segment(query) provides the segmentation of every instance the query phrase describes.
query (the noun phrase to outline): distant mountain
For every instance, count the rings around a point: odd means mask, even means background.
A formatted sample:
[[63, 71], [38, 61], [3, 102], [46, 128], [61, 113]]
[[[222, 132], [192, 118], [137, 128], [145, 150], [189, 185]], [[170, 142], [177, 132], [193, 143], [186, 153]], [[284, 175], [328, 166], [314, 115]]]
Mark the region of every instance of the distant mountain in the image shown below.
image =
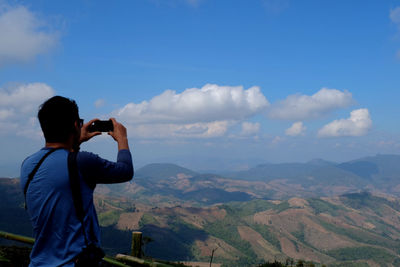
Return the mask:
[[[262, 186], [257, 190], [250, 189], [246, 181], [243, 186], [236, 180], [228, 179], [212, 174], [200, 174], [193, 176], [188, 175], [193, 173], [186, 173], [179, 172], [183, 169], [173, 167], [180, 171], [174, 176], [160, 176], [156, 178], [142, 175], [135, 176], [131, 183], [112, 185], [99, 185], [97, 188], [100, 193], [112, 196], [121, 197], [128, 197], [134, 199], [140, 199], [139, 201], [145, 203], [152, 203], [155, 205], [164, 205], [170, 203], [185, 203], [189, 202], [195, 205], [208, 205], [218, 203], [223, 203], [231, 201], [247, 201], [256, 197], [265, 198], [269, 190], [264, 190]], [[254, 191], [259, 191], [260, 195], [254, 193]], [[249, 186], [255, 188], [256, 184]]]
[[362, 178], [351, 172], [350, 172], [331, 164], [317, 164], [313, 163], [295, 163], [273, 164], [268, 164], [260, 165], [247, 171], [239, 172], [233, 175], [233, 178], [243, 180], [257, 181], [270, 182], [280, 180], [288, 184], [297, 184], [302, 186], [306, 190], [313, 191], [313, 188], [324, 186], [324, 187], [333, 186], [342, 186], [361, 189], [368, 184]]
[[384, 155], [378, 154], [378, 155], [370, 157], [361, 158], [337, 165], [341, 167], [345, 166], [350, 167], [350, 170], [357, 173], [358, 172], [361, 176], [365, 175], [366, 176], [378, 178], [399, 178], [400, 170], [400, 155]]
[[307, 176], [311, 172], [316, 169], [321, 167], [312, 164], [296, 163], [289, 163], [273, 164], [270, 163], [266, 164], [262, 164], [250, 169], [246, 171], [241, 171], [236, 173], [231, 177], [246, 180], [256, 180], [269, 181], [275, 179], [292, 179]]
[[164, 179], [174, 177], [175, 177], [179, 174], [182, 174], [188, 176], [193, 176], [197, 175], [197, 173], [193, 171], [174, 164], [164, 163], [152, 163], [154, 164], [149, 164], [139, 169], [135, 172], [135, 177], [143, 177], [147, 178]]
[[336, 167], [338, 167], [344, 170], [351, 172], [360, 177], [363, 177], [369, 180], [372, 179], [372, 175], [377, 174], [379, 173], [379, 169], [377, 165], [374, 163], [366, 161], [357, 161], [353, 162], [349, 162], [340, 164]]
[[371, 190], [400, 196], [400, 155], [377, 155], [372, 157], [367, 157], [339, 164], [318, 159], [305, 163], [297, 163], [267, 164], [259, 165], [246, 171], [238, 172], [230, 175], [230, 177], [241, 180], [257, 181], [270, 182], [280, 180], [288, 184], [300, 184], [305, 191], [316, 192], [324, 188], [328, 195], [341, 193], [334, 189], [330, 194], [326, 188], [343, 188], [342, 193], [359, 190]]
[[145, 203], [152, 203], [156, 205], [165, 205], [191, 202], [191, 205], [207, 205], [232, 201], [246, 201], [253, 198], [272, 199], [288, 199], [294, 197], [308, 198], [313, 197], [329, 197], [349, 193], [363, 191], [400, 196], [400, 156], [392, 155], [376, 155], [378, 156], [364, 158], [339, 164], [319, 159], [304, 163], [262, 164], [248, 170], [234, 173], [224, 177], [216, 174], [199, 174], [191, 170], [172, 164], [151, 164], [139, 169], [131, 183], [115, 185], [99, 185], [97, 191], [112, 196], [133, 198]]
[[307, 162], [308, 164], [320, 166], [328, 166], [337, 165], [337, 163], [329, 161], [323, 160], [325, 159], [321, 159], [317, 158], [319, 159], [314, 159]]

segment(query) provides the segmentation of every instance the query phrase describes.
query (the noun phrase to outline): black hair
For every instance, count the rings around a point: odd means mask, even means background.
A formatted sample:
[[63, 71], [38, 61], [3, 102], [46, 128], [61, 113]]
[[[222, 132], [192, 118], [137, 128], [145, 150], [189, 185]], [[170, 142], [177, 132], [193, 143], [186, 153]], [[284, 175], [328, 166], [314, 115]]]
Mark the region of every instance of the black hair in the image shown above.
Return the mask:
[[75, 123], [79, 118], [79, 110], [77, 105], [75, 101], [61, 96], [54, 96], [46, 101], [39, 107], [38, 116], [39, 121], [46, 141], [51, 143], [60, 142], [66, 142], [70, 136], [75, 130]]

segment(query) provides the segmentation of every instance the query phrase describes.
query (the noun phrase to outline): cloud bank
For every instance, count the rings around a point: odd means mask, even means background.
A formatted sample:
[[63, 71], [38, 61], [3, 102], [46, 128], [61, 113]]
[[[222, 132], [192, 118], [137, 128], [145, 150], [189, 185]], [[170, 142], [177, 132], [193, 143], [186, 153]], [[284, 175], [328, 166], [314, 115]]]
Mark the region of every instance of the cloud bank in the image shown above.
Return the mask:
[[24, 6], [10, 7], [0, 5], [0, 31], [1, 35], [0, 42], [0, 66], [9, 63], [22, 62], [26, 62], [36, 57], [37, 55], [45, 53], [55, 46], [58, 41], [58, 35], [45, 29], [46, 24]]
[[320, 117], [336, 109], [348, 107], [354, 102], [351, 93], [347, 91], [342, 91], [335, 89], [323, 88], [311, 96], [298, 94], [289, 96], [284, 100], [274, 104], [268, 112], [268, 116], [273, 119], [294, 120], [302, 120], [316, 118]]
[[252, 87], [246, 90], [241, 86], [234, 87], [226, 86], [220, 86], [213, 84], [208, 84], [199, 89], [195, 88], [187, 89], [183, 92], [179, 94], [171, 90], [167, 90], [161, 94], [152, 98], [149, 102], [145, 101], [138, 104], [134, 103], [129, 103], [114, 113], [119, 117], [130, 123], [188, 123], [207, 122], [231, 120], [241, 120], [251, 116], [259, 112], [269, 106], [269, 102], [261, 92], [259, 87]]
[[[207, 84], [201, 88], [194, 88], [186, 89], [181, 93], [171, 90], [166, 90], [161, 94], [154, 97], [149, 101], [144, 101], [140, 103], [130, 103], [113, 113], [113, 115], [132, 126], [132, 130], [136, 135], [148, 137], [168, 136], [207, 137], [216, 137], [225, 134], [229, 126], [237, 122], [241, 121], [265, 110], [269, 105], [268, 101], [261, 91], [259, 87], [252, 87], [246, 90], [241, 86], [221, 86], [214, 84]], [[245, 131], [250, 131], [249, 127]]]
[[358, 109], [352, 111], [349, 118], [345, 119], [336, 120], [326, 125], [318, 131], [318, 137], [329, 137], [352, 136], [362, 136], [366, 134], [372, 126], [372, 121], [368, 109]]

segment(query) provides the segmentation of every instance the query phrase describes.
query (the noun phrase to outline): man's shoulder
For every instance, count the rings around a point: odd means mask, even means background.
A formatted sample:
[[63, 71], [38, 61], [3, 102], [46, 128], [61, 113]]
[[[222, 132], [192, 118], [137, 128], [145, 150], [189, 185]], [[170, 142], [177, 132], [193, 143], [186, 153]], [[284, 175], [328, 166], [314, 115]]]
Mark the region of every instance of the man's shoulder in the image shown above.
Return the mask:
[[[51, 148], [45, 147], [41, 149], [32, 154], [25, 158], [21, 164], [21, 171], [25, 169], [33, 169], [36, 164], [42, 159]], [[49, 157], [60, 160], [64, 158], [68, 151], [63, 149], [59, 149], [50, 154], [53, 154]], [[43, 163], [46, 164], [46, 162]]]
[[45, 148], [43, 148], [30, 155], [26, 157], [23, 161], [21, 165], [23, 167], [32, 162], [38, 161], [36, 160], [41, 157], [45, 152]]
[[103, 164], [105, 160], [94, 153], [86, 151], [80, 151], [77, 155], [77, 162], [79, 167], [84, 167], [82, 166], [88, 167], [92, 167]]
[[99, 158], [101, 158], [96, 154], [91, 152], [85, 151], [79, 151], [77, 155], [77, 160], [80, 161], [93, 160]]

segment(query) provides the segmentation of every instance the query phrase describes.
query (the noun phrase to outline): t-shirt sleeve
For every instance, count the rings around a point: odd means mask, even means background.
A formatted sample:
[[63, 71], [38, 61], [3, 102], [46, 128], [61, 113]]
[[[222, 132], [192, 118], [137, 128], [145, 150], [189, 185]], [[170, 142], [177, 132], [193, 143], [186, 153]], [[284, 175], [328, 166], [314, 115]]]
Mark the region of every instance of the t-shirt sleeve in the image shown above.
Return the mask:
[[109, 161], [102, 158], [95, 154], [88, 152], [79, 152], [77, 158], [77, 162], [79, 170], [84, 179], [89, 185], [94, 186], [97, 184], [103, 184], [118, 183], [125, 182], [131, 180], [134, 174], [132, 159], [130, 151], [125, 149], [123, 150], [119, 150], [116, 162]]

